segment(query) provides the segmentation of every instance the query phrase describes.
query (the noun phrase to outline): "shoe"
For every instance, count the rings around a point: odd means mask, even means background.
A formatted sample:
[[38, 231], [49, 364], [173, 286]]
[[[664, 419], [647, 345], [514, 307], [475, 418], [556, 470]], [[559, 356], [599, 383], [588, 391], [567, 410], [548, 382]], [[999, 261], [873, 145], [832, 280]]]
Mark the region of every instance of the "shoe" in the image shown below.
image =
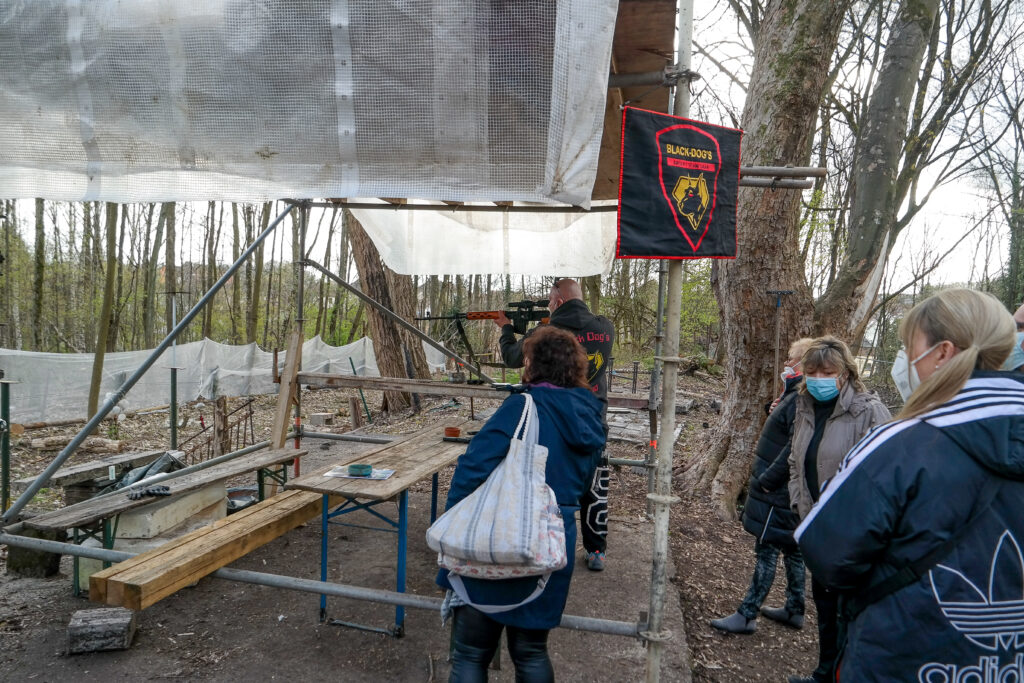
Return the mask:
[[605, 567], [604, 565], [605, 555], [603, 551], [595, 551], [587, 553], [587, 568], [592, 571], [603, 571]]
[[752, 634], [756, 629], [756, 619], [748, 619], [738, 612], [736, 612], [726, 617], [711, 620], [709, 624], [718, 629], [729, 633], [742, 634]]
[[804, 614], [790, 613], [785, 607], [773, 608], [762, 607], [760, 613], [766, 617], [774, 621], [795, 629], [802, 629], [804, 622]]

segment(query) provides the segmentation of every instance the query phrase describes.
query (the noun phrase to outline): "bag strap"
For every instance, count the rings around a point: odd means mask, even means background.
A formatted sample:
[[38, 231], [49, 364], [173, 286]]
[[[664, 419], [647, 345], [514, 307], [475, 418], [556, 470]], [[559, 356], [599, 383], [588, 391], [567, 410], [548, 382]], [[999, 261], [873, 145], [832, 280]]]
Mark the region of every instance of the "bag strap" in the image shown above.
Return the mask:
[[[523, 394], [525, 400], [523, 410], [517, 426], [512, 435], [513, 439], [525, 437], [530, 425], [530, 418], [536, 412], [533, 408], [533, 401], [532, 397], [529, 393], [525, 392]], [[519, 435], [522, 431], [522, 436]]]
[[517, 603], [510, 605], [485, 605], [476, 603], [470, 600], [461, 576], [449, 571], [447, 578], [457, 596], [465, 603], [486, 614], [495, 614], [510, 611], [531, 602], [540, 596], [545, 589], [548, 579], [551, 575], [551, 571], [541, 575], [533, 592], [528, 596]]
[[903, 588], [919, 581], [922, 576], [933, 568], [948, 555], [973, 529], [991, 505], [1003, 484], [1003, 478], [990, 477], [984, 483], [977, 499], [971, 516], [942, 544], [925, 556], [900, 568], [897, 573], [855, 594], [842, 596], [842, 614], [845, 619], [852, 622], [862, 611], [872, 604]]

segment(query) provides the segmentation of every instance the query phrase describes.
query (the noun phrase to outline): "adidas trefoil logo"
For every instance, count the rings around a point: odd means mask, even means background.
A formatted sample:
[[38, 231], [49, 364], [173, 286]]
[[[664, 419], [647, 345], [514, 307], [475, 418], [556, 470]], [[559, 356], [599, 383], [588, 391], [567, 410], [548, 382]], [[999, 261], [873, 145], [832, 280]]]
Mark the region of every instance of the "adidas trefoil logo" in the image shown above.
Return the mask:
[[999, 538], [991, 562], [986, 590], [979, 587], [958, 570], [940, 564], [928, 573], [932, 589], [941, 611], [955, 629], [973, 643], [991, 652], [1024, 648], [1024, 555], [1018, 542], [1007, 529]]

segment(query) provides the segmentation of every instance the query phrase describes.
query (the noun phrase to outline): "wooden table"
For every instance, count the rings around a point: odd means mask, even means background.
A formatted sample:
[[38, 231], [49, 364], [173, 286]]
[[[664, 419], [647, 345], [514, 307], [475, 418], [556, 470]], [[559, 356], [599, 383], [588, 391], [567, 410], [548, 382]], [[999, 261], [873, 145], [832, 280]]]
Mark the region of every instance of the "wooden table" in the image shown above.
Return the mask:
[[[327, 582], [328, 525], [334, 517], [362, 510], [387, 523], [389, 528], [348, 525], [395, 533], [398, 537], [396, 591], [406, 592], [406, 567], [408, 496], [408, 487], [428, 477], [432, 478], [431, 523], [436, 518], [437, 506], [438, 472], [454, 462], [467, 449], [467, 444], [443, 441], [444, 426], [458, 426], [465, 432], [476, 427], [480, 422], [466, 420], [427, 428], [380, 447], [340, 459], [331, 465], [289, 481], [284, 488], [312, 491], [323, 495], [321, 557], [321, 581]], [[353, 463], [367, 463], [378, 469], [394, 469], [394, 474], [386, 480], [353, 479], [324, 476], [326, 472], [338, 466], [346, 466]], [[320, 595], [320, 621], [329, 623], [389, 634], [400, 638], [404, 629], [404, 607], [396, 606], [395, 626], [383, 629], [337, 620], [327, 620], [327, 595]], [[398, 520], [391, 519], [373, 508], [398, 497]], [[331, 511], [328, 498], [338, 496], [346, 500]]]

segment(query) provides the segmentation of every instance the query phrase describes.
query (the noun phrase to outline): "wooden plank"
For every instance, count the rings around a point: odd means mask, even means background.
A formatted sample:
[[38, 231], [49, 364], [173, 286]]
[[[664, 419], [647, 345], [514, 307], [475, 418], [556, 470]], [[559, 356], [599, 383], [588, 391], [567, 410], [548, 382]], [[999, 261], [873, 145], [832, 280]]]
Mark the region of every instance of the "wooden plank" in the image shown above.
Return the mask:
[[159, 548], [93, 575], [90, 580], [90, 596], [94, 585], [107, 604], [143, 609], [204, 577], [316, 516], [321, 513], [322, 495], [301, 491], [289, 491], [247, 509], [248, 515], [234, 515]]
[[[108, 519], [121, 512], [165, 499], [161, 497], [148, 497], [133, 501], [125, 494], [106, 496], [86, 501], [28, 519], [24, 522], [29, 528], [62, 530], [86, 526], [104, 519]], [[160, 484], [168, 487], [172, 495], [200, 488], [210, 483], [288, 462], [306, 454], [306, 450], [282, 449], [260, 451], [236, 458], [200, 471], [164, 481]]]
[[[51, 478], [48, 486], [55, 487], [62, 487], [98, 478], [106, 477], [110, 466], [115, 466], [119, 473], [125, 470], [151, 463], [167, 451], [161, 450], [115, 454], [58, 469]], [[35, 477], [17, 479], [13, 484], [14, 490], [19, 491], [24, 490], [35, 481]]]
[[[482, 398], [504, 400], [511, 393], [506, 389], [501, 389], [488, 385], [477, 385], [459, 384], [434, 380], [375, 377], [321, 373], [310, 373], [300, 372], [297, 376], [297, 383], [315, 386], [342, 388], [359, 388], [378, 391], [398, 391], [428, 395]], [[608, 395], [609, 406], [627, 408], [635, 410], [646, 410], [648, 406], [648, 397], [640, 394], [613, 393]]]
[[213, 531], [217, 524], [223, 524], [229, 521], [236, 523], [241, 523], [248, 517], [259, 512], [266, 507], [260, 508], [261, 504], [243, 509], [235, 514], [181, 536], [145, 553], [145, 557], [141, 554], [110, 567], [98, 573], [106, 579], [90, 585], [90, 599], [96, 602], [106, 602], [110, 600], [110, 604], [120, 604], [123, 598], [123, 586], [116, 582], [111, 580], [122, 574], [127, 576], [137, 566], [152, 557], [164, 557], [169, 556], [179, 548], [193, 541], [197, 538]]
[[278, 449], [283, 448], [285, 444], [290, 412], [296, 398], [298, 385], [296, 378], [301, 362], [302, 340], [302, 330], [297, 325], [290, 335], [284, 371], [281, 375], [274, 421], [272, 425], [271, 448]]
[[[342, 463], [338, 462], [288, 482], [285, 488], [298, 489], [339, 496], [350, 499], [373, 500], [384, 500], [394, 497], [415, 483], [453, 463], [467, 449], [467, 444], [442, 441], [444, 427], [434, 426], [420, 431], [400, 441], [351, 457]], [[396, 473], [386, 480], [370, 480], [327, 477], [322, 476], [335, 466], [352, 462], [367, 463], [379, 468], [394, 469]], [[468, 427], [478, 423], [464, 421], [445, 425]]]

